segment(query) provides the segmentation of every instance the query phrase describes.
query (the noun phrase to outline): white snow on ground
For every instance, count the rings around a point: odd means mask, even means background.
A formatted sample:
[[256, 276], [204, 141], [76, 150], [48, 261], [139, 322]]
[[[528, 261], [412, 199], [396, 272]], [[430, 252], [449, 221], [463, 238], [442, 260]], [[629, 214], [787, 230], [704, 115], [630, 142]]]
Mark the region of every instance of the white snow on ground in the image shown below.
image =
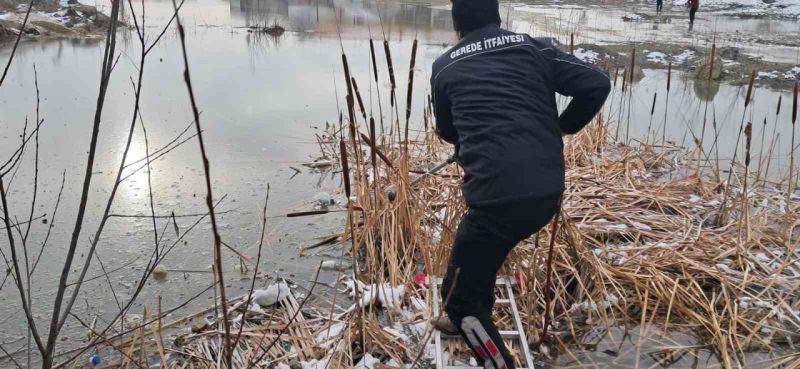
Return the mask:
[[663, 64], [667, 64], [667, 55], [661, 52], [655, 51], [651, 52], [649, 52], [646, 56], [648, 61]]
[[[761, 0], [705, 0], [700, 2], [700, 11], [708, 10], [715, 11], [719, 11], [725, 14], [740, 15], [770, 15], [790, 17], [796, 17], [800, 16], [800, 0], [777, 0], [768, 2]], [[673, 0], [674, 5], [682, 5], [686, 3], [686, 0]]]
[[649, 52], [645, 50], [647, 60], [651, 62], [667, 65], [670, 59], [672, 60], [673, 64], [678, 65], [684, 64], [688, 60], [695, 58], [696, 55], [694, 51], [688, 49], [677, 55], [669, 56], [663, 52], [655, 51]]
[[732, 60], [722, 58], [723, 66], [731, 66], [740, 64], [739, 62]]
[[573, 53], [575, 57], [585, 62], [596, 63], [600, 59], [600, 55], [596, 52], [591, 50], [586, 50], [582, 48], [577, 48]]
[[4, 14], [0, 14], [0, 20], [8, 20], [14, 17], [14, 14], [10, 13], [6, 13]]
[[686, 49], [688, 50], [685, 50], [680, 54], [673, 56], [674, 65], [675, 64], [682, 64], [686, 62], [688, 60], [693, 59], [696, 55], [694, 51], [692, 50]]
[[778, 78], [778, 71], [773, 71], [769, 72], [758, 72], [756, 79], [773, 79]]
[[791, 69], [785, 73], [784, 73], [783, 77], [786, 79], [791, 80], [796, 79], [800, 79], [800, 66], [796, 66]]

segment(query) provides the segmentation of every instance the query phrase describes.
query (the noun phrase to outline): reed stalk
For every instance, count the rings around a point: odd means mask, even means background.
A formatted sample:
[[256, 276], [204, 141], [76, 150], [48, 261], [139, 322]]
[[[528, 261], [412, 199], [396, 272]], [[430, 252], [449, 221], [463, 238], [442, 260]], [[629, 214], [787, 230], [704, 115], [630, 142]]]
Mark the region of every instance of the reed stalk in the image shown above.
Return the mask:
[[[748, 185], [749, 169], [751, 157], [750, 154], [752, 138], [752, 123], [749, 121], [744, 130], [744, 134], [746, 138], [745, 143], [745, 156], [744, 160], [745, 166], [745, 172], [743, 178], [743, 187], [740, 212], [739, 221], [739, 244], [744, 246], [744, 242], [750, 240], [749, 233], [749, 214]], [[747, 237], [742, 238], [742, 232], [746, 233]], [[746, 229], [743, 229], [743, 223], [744, 225]]]
[[795, 136], [798, 105], [798, 82], [795, 81], [792, 94], [793, 98], [791, 121], [792, 128], [791, 141], [790, 158], [789, 173], [786, 192], [786, 200], [787, 214], [789, 214], [789, 209], [791, 205], [791, 195], [794, 191], [793, 185], [794, 169], [795, 143]]
[[413, 91], [414, 71], [415, 67], [418, 43], [417, 39], [414, 39], [412, 46], [412, 50], [411, 54], [409, 70], [407, 92], [406, 106], [405, 123], [405, 136], [404, 145], [407, 150], [409, 136], [409, 121], [411, 116], [412, 102]]
[[666, 85], [666, 93], [664, 114], [664, 118], [662, 128], [662, 138], [661, 142], [663, 148], [666, 148], [666, 132], [668, 115], [669, 103], [670, 92], [672, 71], [672, 63], [671, 59], [668, 63], [668, 71]]
[[629, 84], [630, 83], [628, 95], [628, 107], [626, 123], [625, 143], [626, 145], [630, 142], [629, 139], [630, 123], [632, 103], [633, 85], [635, 77], [635, 70], [636, 72], [635, 63], [636, 50], [634, 46], [631, 53], [630, 74]]
[[767, 158], [765, 169], [764, 180], [761, 187], [765, 186], [769, 175], [769, 170], [771, 162], [773, 150], [776, 144], [777, 136], [777, 127], [778, 119], [780, 114], [782, 103], [782, 95], [779, 95], [778, 98], [776, 109], [775, 119], [771, 136], [770, 147]]
[[[646, 145], [649, 141], [649, 138], [651, 134], [651, 130], [654, 113], [657, 99], [657, 92], [655, 92], [653, 96], [653, 98], [650, 115], [645, 142]], [[655, 136], [654, 139], [655, 141]]]
[[[704, 140], [706, 128], [709, 99], [705, 98], [703, 119], [699, 142], [697, 148], [698, 152], [697, 159], [697, 167], [696, 171], [700, 176], [701, 170], [701, 157], [704, 152]], [[713, 70], [715, 61], [716, 45], [715, 40], [716, 36], [714, 36], [714, 41], [712, 41], [712, 47], [708, 62], [708, 72], [706, 82], [706, 93], [710, 93], [710, 86], [713, 75]]]
[[750, 76], [741, 119], [740, 126], [738, 131], [733, 153], [730, 164], [728, 177], [723, 187], [723, 198], [720, 204], [717, 220], [717, 224], [721, 226], [727, 222], [727, 202], [729, 195], [731, 182], [735, 171], [736, 157], [741, 136], [744, 128], [744, 124], [748, 106], [750, 104], [755, 78], [757, 71], [753, 70]]
[[372, 38], [370, 38], [369, 43], [370, 47], [370, 51], [374, 80], [376, 87], [376, 93], [378, 101], [379, 114], [379, 118], [381, 129], [381, 135], [385, 134], [384, 133], [384, 119], [382, 109], [381, 95], [381, 91], [379, 81], [376, 57], [374, 43]]

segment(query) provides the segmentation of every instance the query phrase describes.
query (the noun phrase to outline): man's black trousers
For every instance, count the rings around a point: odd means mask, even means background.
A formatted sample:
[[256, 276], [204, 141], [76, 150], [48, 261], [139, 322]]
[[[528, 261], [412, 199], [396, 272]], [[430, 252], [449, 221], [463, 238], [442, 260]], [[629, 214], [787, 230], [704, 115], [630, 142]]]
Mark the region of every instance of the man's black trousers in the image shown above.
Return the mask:
[[[491, 318], [495, 298], [494, 291], [497, 273], [511, 250], [521, 241], [538, 231], [550, 221], [559, 207], [560, 194], [546, 197], [534, 198], [496, 206], [470, 208], [461, 220], [455, 238], [442, 288], [442, 299], [446, 299], [451, 288], [453, 289], [445, 310], [449, 317], [486, 369], [515, 369], [514, 363]], [[460, 268], [458, 280], [454, 281], [455, 271]]]

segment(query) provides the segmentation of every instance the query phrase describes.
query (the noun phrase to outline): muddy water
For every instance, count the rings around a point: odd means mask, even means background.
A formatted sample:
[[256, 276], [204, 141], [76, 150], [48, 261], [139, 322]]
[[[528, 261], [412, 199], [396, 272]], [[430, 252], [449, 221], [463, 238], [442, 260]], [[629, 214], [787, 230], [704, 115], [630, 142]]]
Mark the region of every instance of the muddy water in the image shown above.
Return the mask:
[[[313, 172], [301, 166], [319, 150], [312, 138], [317, 128], [337, 119], [337, 93], [341, 95], [340, 45], [345, 49], [367, 104], [376, 109], [377, 94], [388, 100], [388, 87], [384, 73], [379, 86], [369, 79], [369, 36], [390, 39], [399, 86], [405, 86], [412, 39], [419, 38], [414, 107], [418, 110], [426, 94], [430, 63], [454, 41], [447, 3], [430, 5], [393, 2], [327, 1], [200, 1], [186, 3], [183, 13], [194, 83], [209, 155], [216, 199], [221, 199], [219, 220], [224, 241], [247, 255], [255, 255], [259, 237], [260, 211], [270, 186], [268, 240], [262, 268], [269, 277], [289, 277], [302, 284], [313, 276], [315, 264], [331, 255], [299, 256], [299, 249], [342, 229], [342, 218], [332, 215], [288, 220], [279, 216], [291, 210], [310, 210], [316, 192], [339, 189], [339, 177]], [[76, 212], [94, 110], [103, 44], [89, 40], [45, 40], [22, 43], [8, 77], [0, 91], [0, 157], [5, 158], [16, 148], [25, 120], [36, 121], [35, 63], [41, 93], [40, 117], [45, 120], [40, 136], [39, 188], [34, 221], [28, 243], [31, 254], [38, 252], [51, 224], [52, 233], [33, 282], [33, 299], [37, 314], [47, 317]], [[85, 320], [109, 318], [129, 298], [140, 273], [154, 249], [153, 223], [143, 217], [114, 217], [109, 223], [99, 242], [98, 253], [74, 312]], [[141, 108], [149, 140], [137, 129], [131, 148], [131, 161], [171, 142], [192, 122], [182, 75], [182, 61], [175, 32], [170, 31], [152, 52], [146, 67]], [[647, 70], [623, 109], [619, 95], [610, 99], [606, 113], [625, 122], [619, 133], [632, 139], [646, 134], [654, 92], [659, 94], [651, 128], [661, 129], [666, 114], [668, 139], [690, 145], [693, 133], [698, 136], [706, 106], [698, 87], [679, 78], [673, 81], [668, 108], [664, 99], [665, 72]], [[79, 246], [84, 252], [96, 228], [121, 157], [133, 106], [130, 78], [136, 76], [135, 62], [138, 50], [133, 33], [125, 33], [120, 46], [122, 52], [107, 96], [86, 222]], [[210, 223], [202, 221], [179, 242], [171, 219], [160, 218], [155, 226], [164, 246], [174, 245], [163, 264], [169, 271], [165, 281], [150, 281], [132, 312], [140, 313], [142, 304], [153, 306], [159, 294], [165, 309], [175, 306], [212, 283]], [[192, 139], [152, 164], [151, 181], [156, 215], [175, 215], [179, 233], [188, 230], [205, 210], [203, 172], [196, 141]], [[714, 101], [708, 105], [709, 122], [715, 113], [720, 133], [719, 156], [731, 155], [739, 125], [744, 91], [738, 86], [713, 86]], [[8, 351], [24, 347], [24, 322], [10, 278], [0, 292], [0, 341]], [[121, 185], [111, 213], [128, 216], [150, 214], [147, 171], [137, 171]], [[8, 186], [12, 218], [26, 220], [33, 191], [33, 151], [27, 151], [22, 167]], [[774, 105], [781, 91], [756, 90], [753, 110], [744, 117], [759, 124], [766, 116], [768, 138], [775, 123]], [[145, 1], [149, 36], [154, 37], [171, 13], [171, 1]], [[241, 295], [251, 282], [238, 270], [239, 260], [229, 252], [225, 264], [230, 295]], [[777, 126], [781, 144], [774, 150], [773, 172], [785, 161], [790, 133], [786, 104]], [[85, 341], [84, 329], [74, 320], [64, 329], [69, 338], [58, 347], [64, 351]], [[289, 31], [277, 38], [246, 32], [245, 26], [282, 23]], [[533, 17], [507, 7], [505, 18], [518, 31]], [[174, 315], [181, 316], [207, 304], [213, 295], [209, 293]], [[615, 27], [616, 22], [597, 15], [593, 25], [599, 38], [604, 26]], [[52, 214], [64, 173], [64, 193], [56, 217]], [[534, 35], [563, 35], [529, 27]], [[608, 9], [589, 6], [589, 14], [604, 14]], [[10, 48], [0, 45], [0, 60], [6, 60]], [[776, 21], [776, 28], [796, 32], [796, 28]], [[333, 281], [332, 273], [322, 273], [322, 281]], [[7, 239], [1, 238], [0, 247], [8, 251]], [[544, 9], [538, 4], [528, 4], [526, 9]], [[737, 22], [741, 20], [718, 18], [718, 22]], [[83, 261], [81, 252], [72, 274]], [[100, 277], [103, 269], [110, 272], [109, 278]], [[303, 168], [300, 175], [289, 167]], [[756, 124], [756, 138], [763, 126]], [[269, 283], [265, 277], [257, 285]]]

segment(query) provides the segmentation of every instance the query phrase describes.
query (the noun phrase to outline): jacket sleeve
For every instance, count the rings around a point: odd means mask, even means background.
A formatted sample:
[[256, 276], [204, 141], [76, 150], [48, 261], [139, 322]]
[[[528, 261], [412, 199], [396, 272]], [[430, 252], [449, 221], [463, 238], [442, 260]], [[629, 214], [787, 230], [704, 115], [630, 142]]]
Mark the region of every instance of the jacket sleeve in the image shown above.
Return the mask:
[[438, 135], [445, 141], [451, 144], [456, 145], [458, 141], [458, 135], [452, 122], [451, 105], [450, 101], [448, 97], [440, 83], [437, 83], [436, 79], [432, 78], [431, 81], [431, 86], [433, 105], [436, 124], [436, 130]]
[[569, 96], [573, 98], [559, 118], [559, 125], [562, 133], [575, 134], [588, 124], [600, 110], [611, 90], [611, 81], [607, 74], [591, 64], [586, 63], [572, 55], [562, 52], [556, 48], [553, 60], [554, 86], [555, 91], [562, 95]]

